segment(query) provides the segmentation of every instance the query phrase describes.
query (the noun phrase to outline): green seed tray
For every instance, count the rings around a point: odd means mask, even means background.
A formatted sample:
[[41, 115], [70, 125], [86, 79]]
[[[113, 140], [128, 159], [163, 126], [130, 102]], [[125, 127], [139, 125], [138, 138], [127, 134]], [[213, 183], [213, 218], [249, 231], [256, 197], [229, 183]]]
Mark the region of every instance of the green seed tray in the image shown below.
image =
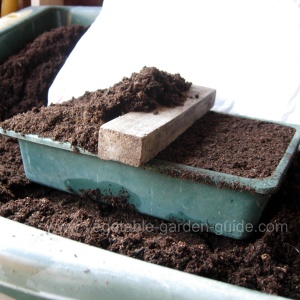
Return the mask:
[[[157, 217], [166, 220], [189, 224], [195, 230], [205, 230], [236, 239], [243, 239], [248, 237], [255, 231], [263, 211], [271, 195], [279, 188], [293, 156], [298, 149], [300, 137], [300, 127], [293, 125], [296, 129], [294, 136], [273, 175], [264, 179], [250, 179], [218, 172], [171, 163], [165, 161], [154, 159], [142, 167], [136, 168], [118, 162], [101, 160], [96, 156], [82, 149], [75, 149], [68, 143], [63, 143], [46, 138], [41, 138], [35, 135], [22, 135], [13, 131], [4, 131], [0, 128], [0, 133], [19, 139], [24, 168], [27, 178], [31, 181], [67, 192], [81, 193], [82, 191], [99, 189], [103, 195], [118, 195], [125, 192], [129, 202], [134, 205], [139, 212]], [[192, 174], [192, 179], [182, 179], [179, 175], [183, 172]]]

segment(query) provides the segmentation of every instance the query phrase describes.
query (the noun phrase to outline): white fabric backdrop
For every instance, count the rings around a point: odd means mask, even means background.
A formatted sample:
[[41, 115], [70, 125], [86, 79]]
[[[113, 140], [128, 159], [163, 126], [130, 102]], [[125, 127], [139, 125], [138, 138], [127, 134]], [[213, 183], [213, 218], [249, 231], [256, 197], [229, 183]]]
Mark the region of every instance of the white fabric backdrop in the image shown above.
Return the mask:
[[130, 76], [132, 72], [137, 72], [144, 66], [153, 66], [172, 73], [179, 73], [187, 80], [199, 85], [215, 88], [217, 92], [216, 104], [213, 110], [273, 120], [300, 124], [300, 0], [139, 0], [105, 0], [102, 11], [91, 27], [79, 42], [60, 71], [50, 89], [48, 97], [50, 103], [69, 100], [72, 96], [77, 97], [85, 92], [108, 87], [119, 81], [125, 76]]

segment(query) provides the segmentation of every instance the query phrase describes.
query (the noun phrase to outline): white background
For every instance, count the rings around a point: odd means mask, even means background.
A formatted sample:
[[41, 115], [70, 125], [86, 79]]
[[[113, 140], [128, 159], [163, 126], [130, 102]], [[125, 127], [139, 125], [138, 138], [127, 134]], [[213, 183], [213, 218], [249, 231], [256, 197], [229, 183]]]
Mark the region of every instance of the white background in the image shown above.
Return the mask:
[[49, 103], [54, 103], [82, 95], [86, 91], [93, 91], [100, 88], [106, 88], [121, 80], [125, 76], [130, 76], [132, 72], [138, 72], [144, 66], [153, 66], [171, 73], [179, 73], [187, 80], [199, 85], [215, 88], [217, 92], [216, 104], [214, 110], [274, 120], [300, 124], [300, 1], [290, 0], [168, 0], [105, 0], [102, 11], [94, 23], [78, 44], [61, 70], [49, 91]]

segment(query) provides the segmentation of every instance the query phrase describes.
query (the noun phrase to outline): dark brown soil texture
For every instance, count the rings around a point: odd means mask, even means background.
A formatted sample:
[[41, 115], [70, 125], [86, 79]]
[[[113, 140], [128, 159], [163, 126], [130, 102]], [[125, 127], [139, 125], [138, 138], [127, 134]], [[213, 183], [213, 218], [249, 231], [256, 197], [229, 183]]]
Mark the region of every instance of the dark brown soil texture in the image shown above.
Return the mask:
[[129, 112], [136, 111], [140, 111], [149, 112], [154, 110], [160, 105], [172, 107], [183, 104], [186, 99], [185, 92], [190, 88], [191, 84], [187, 82], [178, 74], [173, 75], [153, 67], [145, 67], [138, 73], [133, 73], [130, 78], [125, 77], [122, 81], [107, 89], [90, 92], [86, 92], [83, 96], [61, 104], [40, 108], [35, 108], [25, 114], [21, 114], [1, 124], [1, 128], [9, 129], [26, 134], [30, 133], [64, 142], [69, 142], [74, 146], [78, 146], [92, 153], [98, 153], [98, 135], [99, 129], [102, 124], [122, 115]]
[[271, 176], [284, 154], [295, 132], [294, 128], [283, 126], [277, 124], [238, 117], [235, 117], [225, 114], [209, 112], [191, 127], [157, 156], [157, 158], [167, 161], [224, 173], [250, 178], [263, 178]]
[[[123, 196], [103, 199], [111, 204], [100, 203], [101, 197], [98, 193], [87, 193], [81, 197], [65, 193], [31, 183], [25, 177], [18, 145], [15, 139], [0, 137], [0, 215], [13, 220], [81, 242], [146, 261], [168, 267], [268, 293], [275, 294], [300, 300], [300, 160], [300, 156], [295, 157], [286, 179], [280, 190], [272, 197], [261, 222], [266, 224], [269, 229], [254, 233], [253, 237], [246, 241], [238, 241], [208, 233], [187, 232], [187, 228], [178, 226], [175, 233], [170, 223], [136, 213], [131, 207], [126, 205], [126, 200]], [[20, 113], [27, 110], [26, 105], [15, 105], [15, 111]]]
[[23, 111], [29, 110], [34, 107], [40, 107], [47, 104], [47, 97], [48, 89], [59, 70], [74, 47], [87, 28], [77, 25], [58, 28], [43, 34], [36, 38], [33, 42], [29, 44], [19, 53], [10, 57], [7, 61], [0, 65], [0, 122], [15, 115], [19, 110], [19, 108], [23, 108]]

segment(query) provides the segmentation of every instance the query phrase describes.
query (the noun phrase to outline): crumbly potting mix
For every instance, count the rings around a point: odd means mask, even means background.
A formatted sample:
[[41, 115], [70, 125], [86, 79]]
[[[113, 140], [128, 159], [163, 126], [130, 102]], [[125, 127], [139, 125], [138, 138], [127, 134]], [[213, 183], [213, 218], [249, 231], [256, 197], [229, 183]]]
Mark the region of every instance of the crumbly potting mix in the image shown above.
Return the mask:
[[[103, 196], [93, 193], [86, 193], [81, 197], [68, 194], [28, 182], [25, 177], [17, 141], [13, 139], [1, 136], [0, 155], [1, 162], [0, 169], [0, 215], [68, 238], [150, 262], [218, 280], [274, 294], [300, 299], [300, 227], [299, 223], [300, 211], [300, 162], [299, 155], [295, 158], [282, 188], [272, 198], [259, 227], [249, 241], [238, 241], [204, 232], [194, 232], [190, 227], [170, 223], [136, 213], [131, 207], [126, 205], [126, 197], [105, 197], [106, 204], [101, 202]], [[204, 162], [206, 168], [251, 177], [262, 177], [269, 176], [281, 157], [293, 133], [290, 128], [213, 113], [210, 113], [158, 156], [161, 158], [194, 166], [202, 166]], [[78, 141], [87, 129], [83, 126], [91, 126], [92, 130], [87, 133], [90, 139], [93, 135], [95, 129], [98, 134], [100, 117], [93, 118], [95, 110], [97, 97], [109, 96], [109, 89], [86, 94], [79, 99], [46, 108], [32, 108], [42, 106], [46, 101], [46, 92], [53, 79], [47, 78], [34, 103], [28, 102], [25, 98], [19, 102], [13, 93], [5, 92], [5, 98], [1, 98], [1, 115], [5, 120], [11, 116], [2, 99], [11, 104], [14, 114], [30, 111], [2, 124], [19, 124], [11, 120], [25, 121], [22, 125], [26, 134], [31, 125], [26, 125], [39, 115], [35, 122], [40, 131], [34, 132], [45, 136], [54, 128], [59, 128], [53, 137], [60, 140], [69, 129], [63, 129], [62, 125], [78, 128], [79, 134], [67, 133], [67, 139], [77, 145], [82, 145]], [[74, 27], [56, 29], [51, 34], [55, 35], [60, 31], [74, 31]], [[47, 39], [40, 38], [39, 46], [49, 47]], [[0, 66], [0, 70], [10, 60], [12, 65], [19, 56], [14, 56]], [[28, 88], [32, 84], [25, 82], [29, 75], [23, 78], [22, 87]], [[1, 76], [9, 76], [10, 68], [6, 67]], [[20, 53], [26, 57], [26, 49], [29, 49], [28, 57], [32, 54], [29, 46]], [[218, 149], [208, 158], [205, 154], [214, 148]], [[156, 108], [150, 100], [147, 109]], [[52, 65], [48, 65], [43, 71], [50, 72]], [[143, 92], [139, 81], [136, 87]], [[103, 120], [107, 121], [106, 115], [102, 113]], [[117, 102], [116, 114], [120, 113]], [[60, 35], [65, 41], [65, 33]], [[95, 141], [91, 149], [98, 145]], [[89, 104], [95, 105], [89, 110]], [[52, 45], [59, 45], [58, 41]], [[109, 106], [115, 113], [113, 106]], [[177, 77], [185, 85], [181, 78]]]
[[290, 141], [293, 136], [295, 129], [276, 124], [211, 112], [209, 112], [192, 126], [183, 134], [163, 151], [158, 154], [157, 158], [172, 162], [219, 172], [250, 178], [263, 178], [271, 176], [283, 156]]
[[155, 110], [158, 105], [171, 106], [181, 105], [186, 100], [185, 93], [192, 84], [187, 82], [177, 74], [172, 75], [154, 68], [148, 68], [144, 67], [139, 73], [135, 73], [129, 78], [123, 78], [123, 80], [110, 88], [93, 92], [86, 92], [82, 97], [57, 105], [52, 105], [47, 107], [35, 108], [25, 114], [15, 116], [15, 117], [2, 123], [1, 125], [3, 129], [10, 129], [23, 134], [27, 133], [37, 134], [43, 137], [47, 137], [64, 142], [69, 142], [74, 146], [78, 146], [93, 153], [98, 153], [98, 135], [99, 129], [102, 124], [128, 112], [135, 111], [143, 111], [147, 112]]
[[77, 25], [67, 27], [63, 27], [51, 31], [37, 37], [33, 42], [28, 44], [20, 53], [12, 56], [0, 65], [0, 122], [11, 117], [21, 111], [26, 111], [34, 107], [39, 107], [43, 105], [47, 105], [47, 95], [49, 86], [52, 82], [68, 56], [78, 41], [85, 32], [87, 28]]

